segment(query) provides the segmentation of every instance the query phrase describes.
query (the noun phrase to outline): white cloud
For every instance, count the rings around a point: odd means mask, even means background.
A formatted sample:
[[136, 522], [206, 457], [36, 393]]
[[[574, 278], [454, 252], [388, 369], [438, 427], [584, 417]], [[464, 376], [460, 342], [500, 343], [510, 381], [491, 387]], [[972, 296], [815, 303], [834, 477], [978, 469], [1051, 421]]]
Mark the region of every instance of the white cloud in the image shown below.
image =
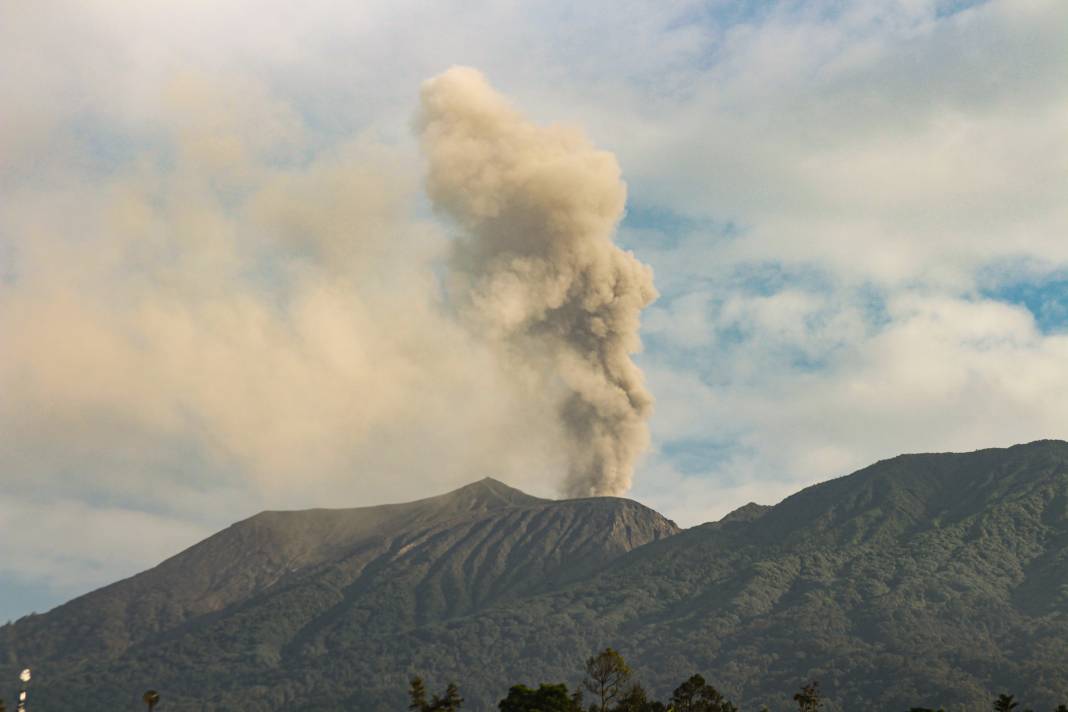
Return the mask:
[[[1066, 6], [1057, 2], [1013, 3], [990, 2], [941, 21], [926, 13], [918, 17], [891, 4], [866, 3], [880, 12], [825, 13], [820, 3], [798, 6], [812, 11], [774, 13], [766, 22], [734, 26], [714, 45], [716, 61], [708, 71], [694, 73], [689, 96], [656, 101], [651, 111], [593, 108], [588, 123], [603, 127], [609, 145], [617, 144], [636, 198], [681, 212], [745, 225], [744, 237], [715, 252], [717, 261], [766, 259], [823, 265], [843, 278], [897, 284], [922, 279], [966, 285], [973, 270], [985, 261], [1027, 255], [1062, 264], [1067, 258], [1068, 208], [1063, 198], [1068, 178], [1068, 147], [1059, 138], [1068, 119], [1068, 70], [1059, 56]], [[619, 101], [648, 102], [635, 91]]]
[[[905, 293], [889, 300], [887, 323], [851, 340], [825, 367], [815, 371], [794, 366], [782, 354], [780, 340], [810, 339], [807, 349], [820, 350], [823, 336], [818, 329], [797, 331], [755, 330], [750, 340], [725, 360], [735, 370], [727, 380], [710, 373], [714, 385], [688, 379], [663, 363], [650, 369], [652, 387], [673, 403], [684, 391], [694, 410], [682, 414], [672, 406], [654, 419], [654, 433], [659, 442], [705, 437], [730, 443], [723, 461], [710, 461], [706, 470], [679, 475], [661, 453], [652, 457], [653, 482], [639, 488], [651, 501], [686, 502], [684, 510], [694, 516], [724, 514], [749, 496], [766, 505], [805, 485], [850, 472], [872, 462], [904, 452], [967, 450], [1008, 445], [1044, 438], [1065, 438], [1064, 422], [1068, 422], [1068, 336], [1040, 333], [1027, 309], [989, 300]], [[682, 501], [675, 493], [676, 484], [688, 493]]]
[[[686, 524], [713, 517], [749, 500], [772, 502], [800, 486], [902, 451], [964, 449], [1063, 434], [1065, 337], [1041, 333], [1024, 309], [979, 297], [975, 286], [992, 274], [1042, 275], [1068, 264], [1068, 143], [1068, 77], [1061, 44], [1068, 5], [1056, 0], [991, 1], [942, 18], [937, 2], [795, 3], [383, 3], [141, 2], [22, 3], [0, 30], [0, 82], [7, 98], [0, 140], [0, 325], [3, 329], [0, 476], [4, 488], [60, 493], [67, 506], [160, 512], [166, 536], [122, 554], [128, 570], [157, 561], [162, 549], [263, 506], [366, 503], [439, 491], [478, 470], [533, 487], [558, 463], [543, 453], [551, 432], [529, 439], [527, 425], [546, 416], [537, 403], [516, 412], [509, 379], [440, 319], [435, 262], [448, 242], [418, 194], [419, 165], [409, 126], [420, 81], [458, 62], [474, 65], [539, 120], [584, 125], [595, 144], [617, 153], [632, 201], [688, 218], [687, 224], [625, 230], [628, 245], [653, 266], [664, 298], [646, 317], [648, 381], [658, 401], [652, 426], [655, 451], [636, 474], [636, 493]], [[65, 570], [90, 572], [96, 560], [71, 529], [48, 524], [39, 541], [82, 562]], [[723, 449], [702, 468], [681, 467], [670, 444], [704, 439]], [[101, 516], [119, 531], [144, 525], [133, 513]], [[53, 580], [55, 561], [31, 575]], [[8, 513], [0, 539], [18, 530]], [[23, 506], [4, 494], [4, 513]]]

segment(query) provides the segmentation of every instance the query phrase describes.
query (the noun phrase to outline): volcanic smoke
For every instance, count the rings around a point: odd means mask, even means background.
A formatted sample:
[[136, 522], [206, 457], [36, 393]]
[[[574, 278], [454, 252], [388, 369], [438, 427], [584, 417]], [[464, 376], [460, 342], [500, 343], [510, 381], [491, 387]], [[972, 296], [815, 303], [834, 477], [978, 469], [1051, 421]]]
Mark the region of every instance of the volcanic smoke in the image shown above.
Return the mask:
[[545, 389], [559, 399], [558, 412], [566, 438], [568, 472], [563, 488], [568, 496], [613, 495], [628, 490], [637, 458], [649, 444], [647, 421], [654, 402], [631, 355], [640, 349], [640, 312], [656, 298], [651, 269], [613, 243], [614, 232], [623, 214], [626, 192], [614, 154], [594, 148], [578, 129], [556, 125], [540, 126], [525, 119], [473, 68], [455, 67], [423, 84], [418, 128], [428, 163], [427, 191], [436, 209], [452, 218], [461, 230], [452, 250], [450, 295], [467, 326], [503, 350], [515, 368], [540, 375]]

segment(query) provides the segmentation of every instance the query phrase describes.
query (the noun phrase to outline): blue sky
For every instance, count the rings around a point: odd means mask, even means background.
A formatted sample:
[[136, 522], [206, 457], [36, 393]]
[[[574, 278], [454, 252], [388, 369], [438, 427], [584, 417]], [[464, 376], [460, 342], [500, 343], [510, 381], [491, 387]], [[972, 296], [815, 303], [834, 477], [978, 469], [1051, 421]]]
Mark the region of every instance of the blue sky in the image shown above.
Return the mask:
[[1068, 276], [1063, 273], [1023, 276], [995, 282], [981, 289], [982, 296], [991, 299], [1021, 306], [1027, 310], [1034, 318], [1038, 329], [1045, 333], [1054, 334], [1068, 329]]
[[441, 313], [442, 263], [455, 228], [428, 207], [413, 120], [421, 82], [456, 64], [474, 66], [533, 122], [574, 125], [618, 160], [629, 193], [616, 241], [653, 268], [660, 297], [643, 315], [640, 363], [656, 402], [649, 451], [638, 465], [631, 494], [687, 526], [713, 519], [751, 500], [771, 504], [797, 489], [901, 452], [965, 450], [1067, 435], [1068, 357], [1068, 67], [1062, 48], [1068, 5], [1056, 0], [812, 2], [495, 2], [283, 3], [222, 0], [182, 4], [99, 2], [19, 5], [0, 26], [0, 79], [6, 98], [0, 142], [0, 485], [0, 620], [14, 618], [145, 568], [227, 524], [266, 508], [363, 505], [426, 496], [491, 474], [538, 494], [552, 495], [561, 481], [551, 418]]

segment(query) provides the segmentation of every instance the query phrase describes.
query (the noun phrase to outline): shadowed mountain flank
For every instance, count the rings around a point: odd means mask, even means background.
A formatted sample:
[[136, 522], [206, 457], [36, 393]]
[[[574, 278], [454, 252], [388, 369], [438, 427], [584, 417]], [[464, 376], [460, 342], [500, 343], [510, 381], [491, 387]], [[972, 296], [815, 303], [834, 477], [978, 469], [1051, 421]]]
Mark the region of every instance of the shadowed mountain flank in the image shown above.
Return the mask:
[[362, 509], [264, 513], [237, 524], [142, 574], [0, 630], [0, 674], [13, 674], [22, 663], [40, 669], [39, 704], [78, 710], [128, 704], [148, 685], [165, 692], [178, 709], [402, 710], [408, 676], [421, 673], [434, 688], [456, 680], [472, 710], [492, 710], [510, 683], [577, 682], [585, 656], [609, 644], [624, 654], [648, 689], [660, 696], [697, 671], [746, 709], [790, 709], [789, 695], [806, 680], [820, 679], [830, 710], [890, 710], [921, 706], [959, 711], [986, 708], [995, 692], [1010, 691], [1036, 709], [1051, 709], [1068, 696], [1068, 442], [1043, 441], [1004, 449], [900, 456], [799, 492], [773, 507], [749, 504], [718, 521], [682, 531], [654, 511], [626, 499], [541, 500], [490, 479], [420, 502]]
[[[287, 512], [268, 511], [239, 522], [141, 574], [80, 597], [44, 615], [33, 615], [0, 629], [0, 661], [66, 671], [70, 662], [84, 658], [118, 661], [156, 647], [229, 636], [219, 659], [232, 659], [231, 642], [261, 662], [273, 664], [315, 648], [322, 636], [337, 628], [356, 628], [363, 633], [385, 634], [472, 613], [498, 602], [551, 589], [592, 573], [633, 548], [679, 532], [675, 524], [636, 502], [615, 497], [558, 501], [536, 498], [488, 477], [450, 493], [410, 503], [350, 509], [321, 509]], [[41, 677], [37, 698], [45, 704], [51, 695], [46, 678]]]

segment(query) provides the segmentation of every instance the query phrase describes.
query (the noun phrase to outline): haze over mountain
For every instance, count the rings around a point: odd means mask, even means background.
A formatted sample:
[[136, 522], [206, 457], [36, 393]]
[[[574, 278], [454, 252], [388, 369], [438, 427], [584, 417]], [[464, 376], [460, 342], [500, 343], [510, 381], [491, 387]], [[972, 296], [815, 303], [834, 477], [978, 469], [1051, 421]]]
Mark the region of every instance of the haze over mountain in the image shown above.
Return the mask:
[[0, 629], [0, 679], [9, 679], [22, 664], [35, 667], [35, 702], [43, 708], [90, 710], [130, 706], [149, 685], [161, 691], [170, 708], [188, 710], [395, 710], [403, 707], [407, 678], [422, 673], [433, 689], [456, 680], [472, 710], [489, 710], [515, 682], [577, 681], [584, 657], [607, 644], [621, 650], [645, 685], [661, 696], [694, 671], [702, 674], [746, 709], [786, 709], [790, 694], [804, 681], [819, 678], [833, 710], [904, 710], [916, 704], [955, 710], [985, 708], [995, 692], [1011, 691], [1038, 710], [1067, 701], [1068, 697], [1068, 442], [1042, 442], [964, 454], [903, 455], [804, 490], [769, 508], [751, 504], [718, 521], [680, 532], [672, 522], [640, 504], [617, 497], [543, 501], [488, 478], [446, 495], [404, 504], [356, 509], [266, 512], [238, 523], [143, 573]]

